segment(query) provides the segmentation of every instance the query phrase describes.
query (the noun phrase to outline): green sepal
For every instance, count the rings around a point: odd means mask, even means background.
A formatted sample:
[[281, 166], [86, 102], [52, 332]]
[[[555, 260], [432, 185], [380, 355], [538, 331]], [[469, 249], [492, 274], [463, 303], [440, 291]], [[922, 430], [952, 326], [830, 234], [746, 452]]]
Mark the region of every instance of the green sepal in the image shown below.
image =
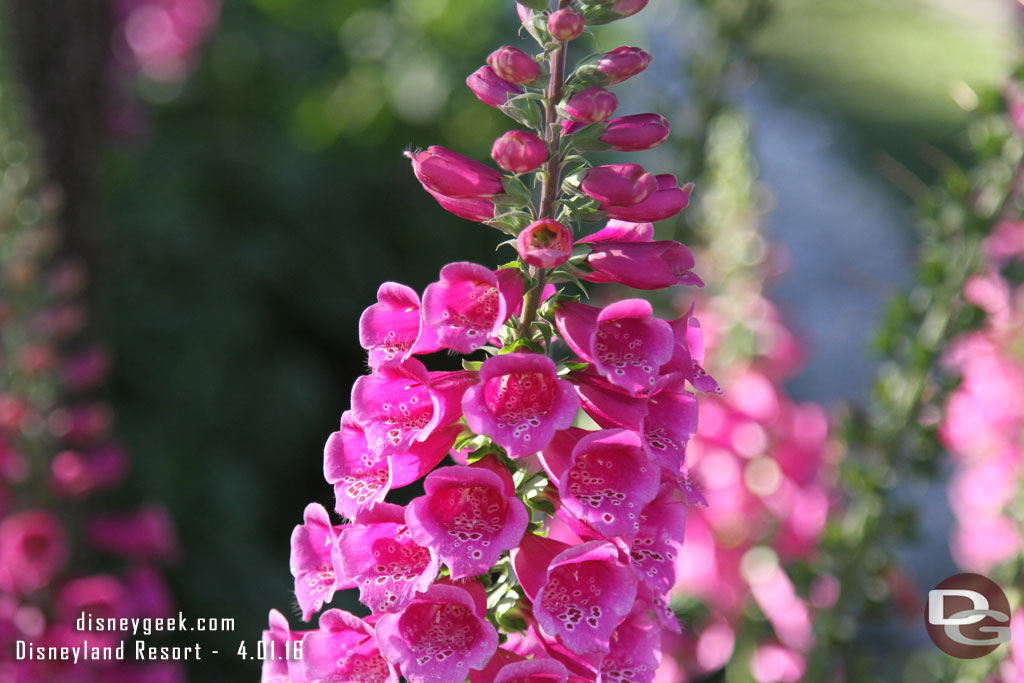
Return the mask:
[[543, 97], [538, 93], [525, 93], [508, 99], [505, 104], [500, 107], [501, 111], [517, 122], [529, 128], [540, 131], [543, 120], [543, 115], [541, 109], [537, 103]]

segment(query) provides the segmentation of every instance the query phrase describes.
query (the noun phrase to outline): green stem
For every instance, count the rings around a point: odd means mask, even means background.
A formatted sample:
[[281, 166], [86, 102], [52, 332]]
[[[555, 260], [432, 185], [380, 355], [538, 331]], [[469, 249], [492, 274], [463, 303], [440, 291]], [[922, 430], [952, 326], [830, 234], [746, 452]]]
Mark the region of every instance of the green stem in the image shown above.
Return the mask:
[[[558, 113], [556, 108], [562, 97], [566, 59], [566, 46], [563, 42], [552, 52], [549, 60], [550, 76], [544, 103], [545, 116], [544, 135], [550, 154], [549, 160], [543, 165], [542, 176], [541, 203], [537, 219], [554, 219], [554, 207], [561, 183], [561, 131]], [[530, 274], [537, 282], [526, 294], [524, 298], [523, 314], [519, 330], [519, 338], [531, 339], [533, 326], [547, 278], [547, 270], [530, 266]], [[571, 4], [571, 0], [559, 0], [559, 7], [563, 8]]]

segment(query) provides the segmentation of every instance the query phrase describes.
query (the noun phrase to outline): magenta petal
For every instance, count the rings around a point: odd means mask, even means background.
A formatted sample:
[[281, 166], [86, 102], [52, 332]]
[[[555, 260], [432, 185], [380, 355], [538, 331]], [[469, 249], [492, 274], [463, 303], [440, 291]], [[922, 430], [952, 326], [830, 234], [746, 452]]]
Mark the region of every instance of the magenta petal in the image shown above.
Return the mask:
[[627, 206], [601, 205], [602, 210], [606, 210], [609, 218], [618, 219], [633, 222], [654, 222], [667, 219], [677, 214], [688, 205], [692, 185], [687, 185], [681, 188], [677, 187], [675, 177], [667, 174], [657, 176], [660, 188], [638, 204]]
[[483, 668], [497, 650], [498, 638], [496, 630], [488, 623], [467, 591], [455, 586], [437, 584], [419, 595], [399, 614], [395, 613], [384, 615], [377, 624], [375, 630], [382, 654], [390, 662], [400, 667], [402, 676], [411, 683], [461, 683], [467, 679], [471, 670]]
[[559, 304], [555, 318], [561, 337], [579, 357], [585, 361], [592, 362], [590, 346], [590, 341], [597, 328], [598, 319], [601, 309], [577, 302], [564, 302]]
[[640, 435], [629, 430], [612, 429], [594, 432], [580, 440], [573, 451], [571, 467], [561, 475], [558, 484], [563, 508], [575, 517], [584, 521], [600, 533], [608, 537], [633, 535], [640, 529], [640, 512], [657, 494], [660, 478], [660, 470], [644, 450]]
[[590, 357], [594, 359], [594, 367], [612, 383], [635, 395], [654, 390], [661, 365], [671, 360], [673, 350], [673, 330], [665, 321], [654, 318], [650, 302], [642, 299], [626, 299], [614, 303], [602, 309], [598, 317], [597, 327], [590, 341]]
[[427, 335], [421, 338], [420, 323], [420, 301], [415, 291], [405, 285], [387, 281], [381, 285], [377, 293], [378, 302], [365, 310], [360, 318], [359, 325], [360, 345], [369, 352], [369, 364], [371, 368], [400, 363], [412, 352], [427, 353], [437, 350], [436, 342]]
[[494, 683], [566, 683], [568, 675], [566, 667], [556, 660], [548, 658], [537, 658], [529, 660], [509, 663], [500, 669], [494, 679]]
[[301, 668], [301, 660], [288, 656], [292, 651], [292, 644], [302, 639], [307, 632], [292, 632], [286, 618], [278, 611], [272, 609], [269, 614], [269, 626], [268, 630], [263, 631], [262, 638], [267, 655], [263, 661], [261, 683], [280, 683], [284, 681], [291, 683], [307, 683], [307, 679]]
[[686, 444], [696, 434], [698, 419], [698, 403], [695, 395], [685, 390], [684, 377], [680, 374], [669, 375], [663, 386], [649, 397], [646, 416], [642, 430], [648, 451], [661, 466], [679, 473], [685, 461]]
[[583, 410], [603, 428], [619, 427], [641, 432], [648, 408], [648, 398], [633, 396], [614, 386], [598, 375], [588, 371], [571, 375], [580, 397]]
[[636, 595], [637, 581], [631, 568], [621, 562], [616, 547], [610, 542], [592, 541], [566, 549], [551, 561], [546, 581], [537, 594], [534, 604], [534, 615], [543, 630], [558, 637], [567, 648], [577, 653], [608, 652], [610, 637], [622, 618], [631, 611]]
[[482, 266], [467, 262], [456, 262], [442, 267], [439, 281], [428, 285], [424, 293], [422, 312], [424, 326], [435, 330], [439, 345], [461, 353], [470, 353], [476, 349], [489, 343], [498, 333], [510, 314], [505, 298], [500, 295], [498, 280], [494, 272]]
[[335, 510], [341, 515], [355, 520], [362, 511], [384, 500], [392, 482], [391, 469], [387, 458], [376, 454], [368, 447], [364, 430], [358, 424], [349, 410], [342, 415], [341, 428], [329, 437], [324, 450], [324, 476], [328, 483], [334, 486], [336, 502]]
[[427, 476], [424, 486], [426, 495], [413, 500], [406, 509], [405, 518], [413, 538], [420, 545], [431, 548], [449, 568], [453, 579], [486, 573], [493, 567], [503, 552], [518, 545], [529, 522], [529, 515], [523, 503], [506, 492], [503, 478], [484, 468], [454, 466], [439, 469]]
[[640, 515], [640, 529], [630, 544], [630, 554], [633, 568], [638, 578], [657, 595], [667, 595], [676, 582], [676, 562], [683, 544], [687, 509], [686, 502], [679, 499], [671, 485], [662, 488], [657, 498], [645, 507]]
[[643, 602], [639, 601], [637, 606], [615, 630], [611, 635], [609, 653], [602, 662], [598, 683], [654, 683], [661, 656], [661, 626], [649, 617]]
[[703, 337], [699, 322], [693, 315], [693, 304], [689, 311], [679, 319], [668, 321], [673, 331], [673, 353], [671, 359], [662, 366], [662, 373], [682, 373], [698, 391], [722, 394], [718, 383], [700, 366], [704, 359]]
[[558, 555], [572, 546], [549, 538], [530, 533], [524, 535], [519, 546], [511, 552], [511, 560], [516, 577], [529, 599], [534, 600], [537, 593], [543, 585], [547, 578], [547, 570], [552, 560]]
[[522, 307], [522, 301], [524, 293], [524, 284], [521, 273], [515, 268], [502, 268], [494, 272], [498, 281], [499, 293], [504, 301], [508, 315], [519, 315]]
[[586, 274], [583, 279], [591, 282], [602, 283], [617, 283], [641, 290], [656, 290], [678, 285], [703, 286], [702, 281], [690, 270], [694, 265], [693, 255], [687, 247], [675, 241], [641, 242], [615, 242], [609, 241], [592, 245], [587, 261], [593, 272]]
[[427, 437], [436, 422], [434, 400], [429, 390], [430, 378], [423, 364], [414, 359], [407, 359], [401, 366], [380, 368], [371, 375], [359, 377], [353, 385], [351, 401], [353, 418], [365, 429], [368, 444], [373, 452], [383, 455], [405, 451], [415, 441]]
[[303, 637], [301, 665], [304, 674], [309, 681], [329, 681], [371, 683], [398, 683], [399, 678], [393, 666], [384, 659], [379, 650], [373, 628], [361, 619], [341, 610], [333, 609], [322, 613], [319, 622], [319, 629], [308, 633]]
[[489, 199], [473, 199], [457, 198], [444, 195], [426, 188], [429, 194], [431, 194], [444, 209], [462, 218], [475, 222], [481, 223], [493, 220], [495, 213], [495, 204]]
[[516, 458], [536, 452], [545, 447], [557, 431], [569, 427], [578, 413], [579, 401], [571, 384], [558, 378], [555, 363], [545, 356], [533, 353], [513, 353], [489, 358], [480, 368], [480, 382], [466, 391], [462, 404], [467, 424], [475, 433], [488, 435], [512, 457]]
[[428, 438], [421, 442], [413, 443], [407, 451], [393, 454], [388, 457], [391, 468], [391, 486], [395, 488], [404, 486], [420, 479], [435, 467], [444, 457], [448, 453], [462, 429], [461, 424], [452, 424], [434, 431]]
[[570, 427], [556, 433], [550, 443], [541, 451], [540, 458], [542, 465], [552, 482], [557, 482], [565, 471], [572, 465], [572, 454], [576, 446], [581, 439], [592, 433], [591, 431], [576, 427]]
[[426, 549], [416, 544], [404, 520], [404, 508], [384, 503], [375, 507], [366, 516], [375, 515], [373, 521], [348, 525], [342, 530], [338, 543], [343, 573], [356, 582], [360, 592], [360, 600], [374, 612], [399, 610], [410, 602], [416, 593], [426, 590], [433, 582], [439, 571], [439, 560]]
[[295, 528], [291, 537], [291, 548], [290, 569], [295, 581], [295, 593], [302, 611], [303, 620], [308, 621], [314, 613], [319, 611], [325, 602], [330, 602], [336, 589], [339, 571], [335, 547], [338, 536], [330, 521], [327, 511], [320, 504], [312, 503], [307, 506], [304, 513], [304, 523]]
[[652, 223], [634, 223], [618, 220], [610, 219], [604, 228], [586, 237], [579, 239], [576, 243], [629, 242], [640, 243], [651, 242], [654, 234], [654, 227]]

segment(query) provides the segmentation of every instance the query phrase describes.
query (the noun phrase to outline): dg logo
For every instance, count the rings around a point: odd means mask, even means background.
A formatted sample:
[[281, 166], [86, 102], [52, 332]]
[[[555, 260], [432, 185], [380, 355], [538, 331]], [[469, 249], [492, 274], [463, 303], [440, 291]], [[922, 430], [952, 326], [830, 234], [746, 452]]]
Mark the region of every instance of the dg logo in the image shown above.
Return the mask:
[[962, 659], [971, 659], [981, 657], [993, 651], [1002, 643], [1010, 640], [1010, 608], [1006, 595], [996, 583], [981, 575], [970, 573], [962, 573], [947, 578], [929, 592], [925, 610], [925, 625], [932, 642], [946, 654]]

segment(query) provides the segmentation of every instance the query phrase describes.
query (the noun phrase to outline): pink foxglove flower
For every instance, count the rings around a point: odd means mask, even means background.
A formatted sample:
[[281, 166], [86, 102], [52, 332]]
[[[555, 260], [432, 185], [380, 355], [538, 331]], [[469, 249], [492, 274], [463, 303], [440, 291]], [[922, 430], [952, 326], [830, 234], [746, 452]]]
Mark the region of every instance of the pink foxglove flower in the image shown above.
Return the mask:
[[596, 66], [597, 71], [603, 74], [607, 80], [607, 84], [612, 85], [620, 83], [642, 72], [650, 65], [652, 58], [650, 54], [639, 48], [623, 46], [607, 52], [601, 57]]
[[485, 618], [485, 610], [467, 590], [456, 586], [437, 584], [417, 596], [399, 613], [392, 613], [382, 616], [376, 626], [376, 635], [384, 658], [400, 668], [402, 676], [412, 683], [460, 683], [467, 678], [471, 670], [483, 668], [497, 649], [498, 637], [495, 629]]
[[470, 375], [457, 376], [442, 382], [436, 380], [417, 359], [408, 359], [401, 366], [380, 368], [373, 374], [356, 379], [352, 392], [352, 414], [356, 421], [365, 428], [368, 443], [372, 451], [381, 455], [406, 452], [417, 443], [424, 442], [434, 432], [455, 422], [459, 415], [459, 402]]
[[521, 258], [529, 265], [539, 268], [553, 268], [566, 262], [571, 255], [573, 244], [571, 231], [563, 224], [551, 219], [541, 219], [530, 224], [517, 236], [517, 250]]
[[541, 166], [550, 156], [548, 146], [542, 139], [532, 132], [520, 130], [511, 130], [496, 139], [492, 147], [491, 156], [500, 167], [507, 171], [519, 174], [535, 170]]
[[541, 68], [531, 56], [516, 47], [508, 46], [503, 46], [491, 53], [487, 59], [487, 63], [494, 71], [496, 75], [506, 81], [518, 84], [527, 84], [541, 76]]
[[401, 610], [420, 592], [427, 590], [438, 575], [439, 561], [435, 553], [415, 542], [405, 521], [403, 507], [383, 503], [366, 513], [359, 522], [343, 527], [338, 542], [342, 571], [345, 577], [355, 582], [359, 590], [360, 598], [374, 613]]
[[436, 336], [430, 328], [421, 330], [420, 300], [415, 291], [405, 285], [387, 281], [379, 287], [377, 295], [378, 303], [369, 306], [360, 317], [359, 326], [360, 345], [369, 352], [369, 366], [374, 369], [382, 366], [399, 364], [413, 353], [429, 353], [437, 350]]
[[654, 242], [599, 242], [591, 244], [591, 252], [586, 259], [593, 271], [583, 277], [586, 281], [601, 283], [616, 283], [642, 290], [657, 290], [677, 285], [702, 286], [703, 282], [691, 270], [694, 265], [693, 255], [687, 247], [675, 241], [658, 241]]
[[626, 299], [612, 304], [602, 309], [579, 303], [566, 303], [561, 306], [556, 315], [556, 321], [563, 338], [581, 358], [594, 364], [594, 368], [610, 382], [633, 394], [648, 392], [654, 389], [661, 366], [671, 359], [673, 347], [672, 329], [665, 321], [654, 318], [651, 303], [641, 299]]
[[479, 100], [492, 107], [500, 108], [511, 98], [523, 93], [522, 87], [499, 76], [491, 66], [483, 66], [468, 77], [466, 83]]
[[415, 175], [426, 189], [448, 197], [462, 199], [478, 199], [494, 197], [504, 191], [501, 173], [480, 162], [440, 146], [431, 146], [427, 150], [410, 155]]
[[466, 199], [450, 197], [425, 188], [438, 202], [446, 210], [462, 218], [476, 222], [486, 222], [492, 220], [495, 214], [495, 204], [489, 199]]
[[650, 113], [632, 115], [611, 119], [606, 122], [606, 128], [599, 134], [599, 139], [615, 150], [626, 152], [640, 151], [652, 149], [660, 145], [669, 137], [671, 130], [669, 122], [662, 115]]
[[579, 401], [571, 384], [558, 378], [556, 365], [549, 357], [533, 353], [513, 353], [491, 357], [480, 367], [479, 382], [467, 390], [463, 399], [463, 409], [467, 423], [476, 433], [488, 435], [514, 459], [543, 449], [558, 430], [568, 428], [577, 414]]
[[646, 199], [638, 204], [630, 205], [610, 205], [601, 208], [607, 211], [607, 215], [611, 218], [640, 223], [664, 220], [673, 217], [689, 204], [689, 196], [692, 186], [688, 185], [680, 188], [674, 175], [669, 174], [657, 175], [658, 189]]
[[649, 616], [650, 607], [639, 599], [633, 610], [617, 627], [611, 635], [608, 655], [602, 660], [599, 681], [629, 681], [637, 683], [653, 683], [660, 659], [661, 639], [661, 625]]
[[683, 545], [686, 514], [687, 507], [684, 500], [680, 500], [677, 489], [670, 484], [666, 484], [661, 489], [657, 497], [643, 509], [640, 515], [640, 529], [630, 543], [631, 564], [639, 580], [657, 594], [666, 596], [676, 583], [676, 564]]
[[574, 120], [583, 123], [597, 123], [607, 120], [619, 106], [618, 98], [611, 91], [601, 87], [595, 87], [580, 92], [570, 97], [565, 104], [565, 110], [567, 115]]
[[523, 588], [533, 601], [535, 618], [544, 632], [551, 636], [557, 636], [566, 647], [578, 654], [608, 652], [611, 635], [621, 620], [632, 610], [637, 590], [637, 581], [632, 569], [620, 559], [619, 550], [609, 541], [593, 541], [567, 547], [548, 559], [545, 555], [563, 544], [527, 534], [513, 559], [516, 574]]
[[585, 20], [583, 14], [576, 10], [571, 8], [564, 8], [556, 11], [551, 14], [548, 20], [548, 30], [552, 37], [559, 41], [566, 42], [574, 40], [581, 35], [585, 26]]
[[672, 357], [662, 368], [662, 373], [681, 373], [699, 392], [721, 393], [721, 389], [716, 381], [701, 367], [704, 360], [704, 343], [700, 323], [693, 316], [693, 306], [683, 317], [669, 322], [674, 336]]
[[406, 509], [405, 518], [413, 539], [420, 545], [435, 550], [439, 558], [450, 570], [452, 579], [487, 573], [496, 563], [502, 552], [517, 546], [529, 523], [529, 515], [524, 504], [516, 498], [512, 480], [506, 469], [503, 476], [487, 468], [454, 466], [438, 469], [426, 477], [424, 484], [426, 495], [412, 501]]
[[331, 524], [326, 510], [320, 504], [310, 503], [304, 512], [304, 523], [294, 529], [291, 539], [291, 551], [290, 568], [295, 581], [295, 592], [304, 620], [309, 621], [312, 615], [332, 600], [334, 594], [339, 585], [340, 568], [337, 547], [338, 532]]
[[341, 610], [334, 609], [324, 612], [320, 617], [318, 630], [306, 633], [302, 639], [301, 667], [307, 681], [348, 681], [364, 683], [398, 683], [399, 678], [394, 666], [382, 657], [373, 627], [367, 622]]
[[304, 636], [313, 631], [297, 632], [291, 630], [287, 620], [279, 611], [272, 609], [269, 614], [269, 628], [263, 632], [262, 638], [267, 655], [263, 660], [261, 683], [310, 683], [303, 672], [301, 657], [292, 656], [294, 644], [302, 640]]
[[581, 184], [582, 191], [605, 206], [626, 206], [640, 204], [658, 189], [658, 182], [655, 177], [636, 164], [615, 164], [595, 167], [588, 171]]
[[506, 269], [494, 271], [473, 263], [459, 262], [446, 265], [440, 272], [440, 281], [427, 286], [424, 292], [422, 313], [424, 325], [436, 337], [441, 348], [448, 348], [461, 353], [467, 353], [496, 340], [498, 332], [520, 303], [523, 291], [522, 278], [516, 270]]
[[657, 496], [660, 480], [660, 469], [644, 450], [641, 438], [637, 433], [622, 429], [611, 429], [588, 433], [577, 442], [567, 458], [562, 448], [550, 447], [542, 452], [545, 468], [557, 482], [562, 506], [573, 518], [584, 522], [605, 537], [632, 536], [640, 530], [640, 511]]
[[141, 560], [173, 561], [179, 554], [179, 545], [173, 522], [167, 510], [160, 505], [146, 505], [134, 513], [97, 515], [88, 521], [86, 531], [88, 537], [93, 545], [111, 553]]

